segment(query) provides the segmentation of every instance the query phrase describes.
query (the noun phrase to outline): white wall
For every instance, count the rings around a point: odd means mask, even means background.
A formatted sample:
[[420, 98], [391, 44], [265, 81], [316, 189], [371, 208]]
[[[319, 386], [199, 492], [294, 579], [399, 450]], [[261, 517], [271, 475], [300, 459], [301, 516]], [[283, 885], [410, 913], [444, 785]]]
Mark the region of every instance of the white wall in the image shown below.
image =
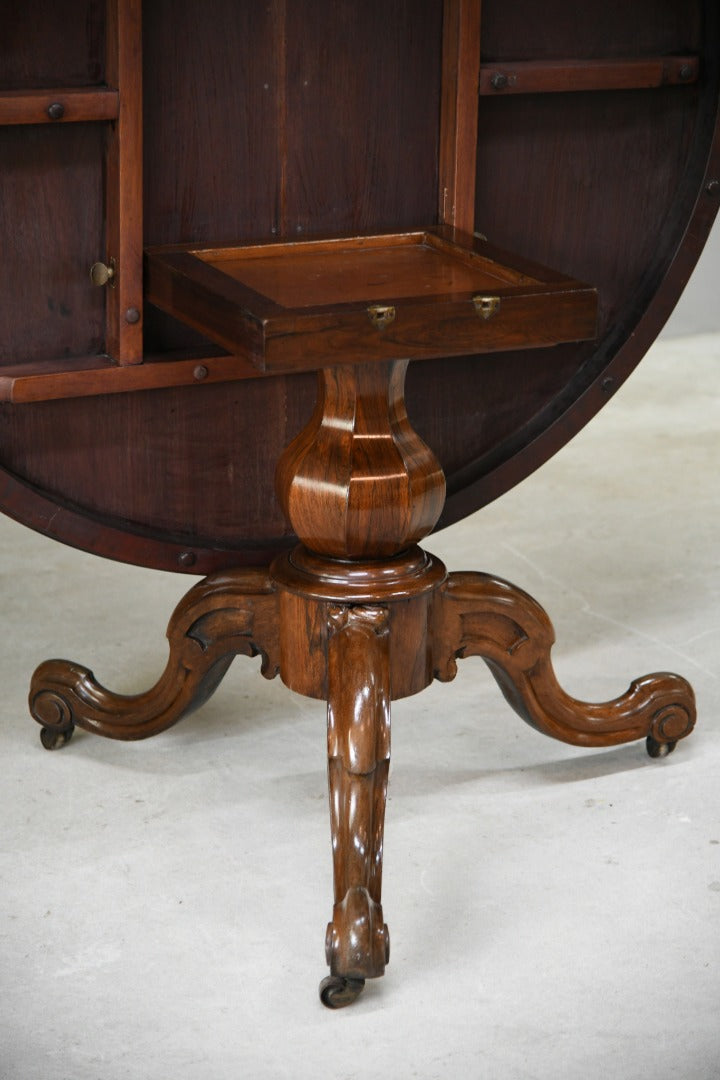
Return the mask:
[[698, 333], [720, 332], [720, 216], [714, 225], [696, 268], [683, 294], [663, 331], [662, 337], [675, 337]]

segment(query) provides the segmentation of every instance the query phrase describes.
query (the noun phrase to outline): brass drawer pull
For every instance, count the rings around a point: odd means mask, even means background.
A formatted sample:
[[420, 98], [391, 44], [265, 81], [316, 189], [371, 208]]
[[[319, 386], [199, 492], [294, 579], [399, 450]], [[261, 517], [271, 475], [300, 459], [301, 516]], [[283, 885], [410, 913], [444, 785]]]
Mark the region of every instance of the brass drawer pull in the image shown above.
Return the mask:
[[486, 321], [499, 310], [501, 301], [499, 296], [477, 295], [473, 297], [473, 302], [477, 314]]

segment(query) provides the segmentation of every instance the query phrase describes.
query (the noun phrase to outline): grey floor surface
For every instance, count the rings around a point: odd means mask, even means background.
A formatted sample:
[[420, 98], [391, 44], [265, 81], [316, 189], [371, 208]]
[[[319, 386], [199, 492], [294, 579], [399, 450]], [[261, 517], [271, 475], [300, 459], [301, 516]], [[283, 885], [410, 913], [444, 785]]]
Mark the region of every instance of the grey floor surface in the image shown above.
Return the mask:
[[488, 569], [524, 587], [546, 607], [556, 628], [555, 668], [567, 691], [589, 700], [608, 700], [645, 672], [674, 669], [692, 679], [700, 716], [696, 732], [664, 761], [650, 761], [642, 743], [585, 751], [546, 739], [510, 713], [481, 660], [464, 661], [456, 680], [393, 706], [393, 762], [386, 834], [384, 906], [394, 945], [387, 975], [344, 1012], [326, 1012], [316, 998], [331, 896], [323, 708], [260, 678], [258, 662], [239, 658], [211, 703], [172, 731], [143, 743], [121, 744], [78, 733], [67, 749], [48, 755], [26, 710], [27, 681], [35, 665], [53, 654], [79, 660], [112, 688], [129, 692], [151, 684], [164, 666], [166, 619], [191, 579], [112, 564], [62, 547], [0, 519], [0, 750], [0, 1075], [3, 1080], [198, 1080], [374, 1077], [513, 1080], [716, 1080], [720, 1066], [720, 336], [658, 343], [611, 405], [548, 465], [493, 506], [427, 542], [453, 569]]

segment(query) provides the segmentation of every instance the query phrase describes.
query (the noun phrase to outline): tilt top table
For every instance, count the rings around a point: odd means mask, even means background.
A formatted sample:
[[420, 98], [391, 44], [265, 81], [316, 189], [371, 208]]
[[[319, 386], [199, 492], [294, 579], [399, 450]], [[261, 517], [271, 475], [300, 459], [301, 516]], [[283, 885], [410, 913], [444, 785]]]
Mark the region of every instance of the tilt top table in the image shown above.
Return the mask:
[[0, 91], [0, 507], [44, 534], [107, 557], [207, 576], [181, 600], [169, 623], [169, 664], [154, 688], [131, 697], [111, 693], [74, 661], [47, 660], [33, 676], [29, 703], [47, 749], [65, 745], [76, 727], [117, 739], [141, 739], [166, 729], [212, 695], [236, 655], [262, 655], [262, 671], [299, 693], [326, 700], [334, 894], [321, 998], [330, 1008], [349, 1004], [390, 959], [381, 900], [383, 829], [390, 753], [390, 703], [454, 676], [459, 658], [482, 655], [511, 707], [541, 732], [580, 746], [606, 746], [644, 738], [653, 757], [670, 752], [696, 721], [692, 689], [678, 674], [648, 674], [611, 702], [590, 705], [573, 699], [557, 684], [551, 665], [552, 626], [541, 607], [518, 587], [478, 571], [449, 572], [417, 542], [502, 494], [550, 456], [593, 416], [638, 362], [674, 304], [708, 233], [720, 196], [717, 128], [720, 18], [711, 2], [549, 4], [470, 0], [378, 3], [220, 0], [218, 4], [75, 0], [61, 8], [44, 1], [5, 12]]

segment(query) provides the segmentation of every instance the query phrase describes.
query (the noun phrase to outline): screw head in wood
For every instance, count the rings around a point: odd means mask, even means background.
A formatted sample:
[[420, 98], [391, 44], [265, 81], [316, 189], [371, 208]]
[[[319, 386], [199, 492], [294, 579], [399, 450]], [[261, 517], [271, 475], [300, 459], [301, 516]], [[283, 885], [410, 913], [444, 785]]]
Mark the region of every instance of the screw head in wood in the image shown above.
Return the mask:
[[129, 324], [137, 324], [140, 320], [140, 313], [137, 308], [131, 307], [126, 310], [125, 315], [126, 322]]
[[50, 104], [47, 110], [47, 114], [51, 120], [59, 120], [63, 118], [65, 113], [65, 108], [63, 104], [59, 102], [55, 102]]
[[193, 377], [198, 381], [203, 381], [209, 375], [208, 368], [204, 365], [197, 365], [193, 371]]

